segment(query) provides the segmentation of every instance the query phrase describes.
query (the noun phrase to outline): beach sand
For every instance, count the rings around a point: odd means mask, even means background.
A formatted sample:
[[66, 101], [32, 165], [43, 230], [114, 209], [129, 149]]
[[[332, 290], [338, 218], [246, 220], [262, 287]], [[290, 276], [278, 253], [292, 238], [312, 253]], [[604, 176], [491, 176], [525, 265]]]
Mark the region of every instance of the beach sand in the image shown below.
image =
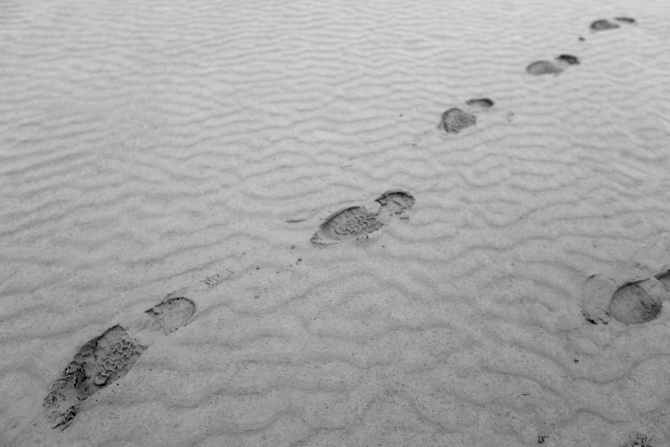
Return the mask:
[[670, 321], [665, 273], [670, 267], [670, 2], [550, 1], [248, 1], [7, 1], [0, 5], [0, 379], [0, 446], [485, 446], [670, 446]]

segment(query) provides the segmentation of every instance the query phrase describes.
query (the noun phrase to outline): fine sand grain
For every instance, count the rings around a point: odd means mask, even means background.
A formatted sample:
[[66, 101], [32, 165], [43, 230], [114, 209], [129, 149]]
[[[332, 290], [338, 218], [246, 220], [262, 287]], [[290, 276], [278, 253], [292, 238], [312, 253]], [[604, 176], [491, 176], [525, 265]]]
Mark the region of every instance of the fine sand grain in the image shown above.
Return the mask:
[[0, 10], [0, 447], [162, 446], [299, 446], [668, 447], [670, 438], [670, 1], [424, 1], [297, 1], [292, 2], [193, 0], [119, 1], [6, 0]]

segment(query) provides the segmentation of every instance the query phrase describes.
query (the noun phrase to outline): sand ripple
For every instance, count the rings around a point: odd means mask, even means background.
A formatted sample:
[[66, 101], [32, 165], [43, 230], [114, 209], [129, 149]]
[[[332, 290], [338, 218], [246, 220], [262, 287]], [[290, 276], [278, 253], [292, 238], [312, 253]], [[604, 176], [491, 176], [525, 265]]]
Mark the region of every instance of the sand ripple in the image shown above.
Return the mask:
[[[641, 440], [657, 447], [670, 441], [669, 381], [670, 335], [667, 308], [649, 323], [632, 326], [583, 314], [593, 300], [606, 301], [622, 285], [655, 276], [670, 264], [670, 174], [668, 90], [668, 2], [603, 7], [599, 1], [510, 2], [272, 2], [165, 1], [9, 2], [0, 6], [0, 70], [0, 266], [0, 402], [0, 444], [10, 446], [175, 445], [436, 446], [627, 446]], [[123, 378], [83, 402], [76, 419], [64, 432], [51, 430], [40, 407], [50, 386], [84, 343], [141, 314], [171, 292], [194, 283], [202, 285], [191, 298], [199, 309], [190, 324], [173, 334], [155, 338]], [[341, 209], [368, 204], [390, 190], [410, 191], [416, 201], [406, 219], [394, 218], [365, 239], [318, 247], [309, 241], [326, 218]], [[451, 134], [437, 129], [442, 113], [472, 98], [494, 98], [495, 105], [477, 113], [476, 124]], [[558, 75], [530, 76], [528, 64], [574, 54], [581, 61]], [[589, 24], [603, 17], [635, 17], [637, 23], [593, 34]], [[587, 282], [591, 275], [605, 275], [606, 281]]]

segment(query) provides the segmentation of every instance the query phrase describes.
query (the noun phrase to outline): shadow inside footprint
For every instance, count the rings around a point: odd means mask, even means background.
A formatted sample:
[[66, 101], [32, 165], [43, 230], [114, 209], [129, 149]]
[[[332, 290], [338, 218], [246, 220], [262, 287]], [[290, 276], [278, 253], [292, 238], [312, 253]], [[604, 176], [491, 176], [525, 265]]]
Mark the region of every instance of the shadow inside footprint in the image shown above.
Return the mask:
[[366, 236], [378, 230], [387, 223], [391, 217], [402, 214], [407, 210], [411, 209], [415, 201], [414, 197], [407, 192], [394, 190], [385, 193], [375, 200], [376, 210], [372, 210], [367, 207], [359, 206], [350, 207], [336, 212], [327, 217], [310, 240], [314, 243], [324, 245], [337, 243]]
[[[88, 341], [78, 350], [73, 359], [62, 373], [60, 378], [53, 382], [43, 404], [53, 428], [59, 427], [64, 428], [70, 424], [76, 415], [80, 404], [89, 397], [127, 374], [147, 347], [131, 336], [123, 326], [117, 325], [110, 328], [101, 335]], [[187, 298], [177, 297], [167, 299], [145, 312], [151, 317], [150, 328], [165, 334], [172, 332], [188, 323], [195, 313], [195, 304]]]
[[638, 281], [626, 284], [616, 290], [611, 299], [607, 309], [610, 316], [622, 323], [630, 325], [647, 323], [655, 319], [659, 316], [662, 309], [662, 301], [670, 297], [670, 292], [663, 283], [656, 278], [650, 278], [642, 281]]

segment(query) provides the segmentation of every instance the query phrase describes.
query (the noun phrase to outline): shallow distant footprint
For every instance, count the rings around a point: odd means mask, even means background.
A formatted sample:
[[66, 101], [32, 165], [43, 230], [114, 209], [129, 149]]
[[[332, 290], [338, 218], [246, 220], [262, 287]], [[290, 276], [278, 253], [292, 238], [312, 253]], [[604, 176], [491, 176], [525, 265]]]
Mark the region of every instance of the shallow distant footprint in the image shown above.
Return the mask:
[[127, 374], [132, 368], [149, 343], [140, 341], [145, 334], [152, 333], [168, 334], [189, 323], [195, 312], [195, 303], [186, 297], [169, 295], [162, 302], [148, 310], [141, 316], [125, 325], [112, 326], [99, 336], [90, 340], [79, 348], [73, 359], [62, 373], [60, 378], [53, 382], [49, 392], [43, 403], [48, 419], [54, 428], [65, 428], [72, 422], [79, 409], [79, 405], [89, 397]]
[[392, 190], [384, 193], [368, 206], [354, 206], [337, 211], [326, 218], [311, 239], [312, 243], [323, 245], [334, 244], [367, 236], [377, 231], [389, 222], [394, 216], [401, 216], [414, 205], [415, 199], [410, 193], [400, 190]]
[[526, 69], [526, 73], [536, 76], [551, 74], [557, 75], [561, 73], [571, 66], [580, 64], [579, 59], [575, 56], [567, 54], [561, 54], [552, 61], [543, 60], [534, 62], [528, 65]]
[[[617, 29], [621, 27], [618, 23], [612, 22], [606, 19], [598, 19], [600, 20], [593, 21], [590, 26], [591, 31], [594, 32]], [[634, 18], [624, 17], [615, 17], [614, 21], [625, 24], [630, 25], [636, 25], [637, 23]]]
[[452, 108], [446, 111], [442, 115], [438, 128], [448, 133], [457, 133], [466, 128], [473, 126], [477, 123], [477, 117], [474, 113], [488, 109], [494, 106], [494, 101], [488, 98], [476, 98], [465, 101], [466, 111], [459, 108]]

